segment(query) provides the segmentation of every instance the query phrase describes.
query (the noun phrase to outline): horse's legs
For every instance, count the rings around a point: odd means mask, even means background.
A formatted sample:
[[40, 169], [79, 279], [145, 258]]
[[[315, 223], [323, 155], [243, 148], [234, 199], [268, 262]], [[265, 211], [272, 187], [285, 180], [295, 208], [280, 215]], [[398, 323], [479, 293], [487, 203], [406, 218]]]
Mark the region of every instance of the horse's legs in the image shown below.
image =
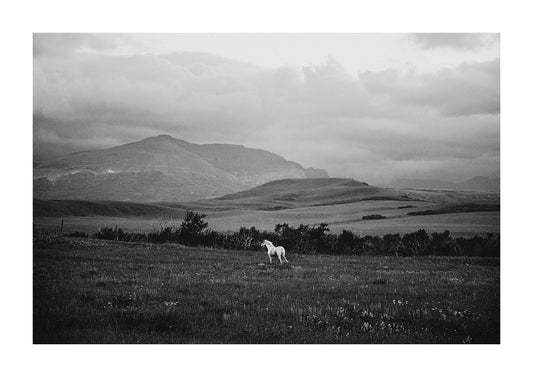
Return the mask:
[[270, 265], [272, 262], [272, 258], [270, 254], [268, 256], [270, 261]]
[[289, 263], [289, 262], [286, 258], [284, 253], [283, 256], [283, 257], [286, 262]]
[[282, 257], [281, 258], [281, 254], [282, 253], [278, 254], [278, 258], [280, 262], [280, 264], [283, 264]]

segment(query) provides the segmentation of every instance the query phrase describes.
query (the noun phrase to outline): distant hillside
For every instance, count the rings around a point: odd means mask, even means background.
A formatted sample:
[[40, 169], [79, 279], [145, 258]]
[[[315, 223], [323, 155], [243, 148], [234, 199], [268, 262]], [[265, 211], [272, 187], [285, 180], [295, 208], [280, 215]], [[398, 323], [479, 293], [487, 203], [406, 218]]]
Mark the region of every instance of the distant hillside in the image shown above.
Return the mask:
[[478, 176], [462, 182], [454, 182], [439, 180], [409, 179], [398, 179], [390, 186], [400, 188], [409, 188], [432, 189], [457, 190], [479, 191], [488, 192], [500, 192], [500, 179], [487, 177]]
[[311, 178], [309, 179], [287, 179], [274, 181], [240, 192], [223, 196], [212, 200], [213, 201], [225, 201], [245, 204], [246, 203], [269, 203], [274, 206], [276, 205], [288, 207], [312, 206], [347, 203], [364, 200], [408, 200], [412, 199], [396, 190], [386, 189], [368, 185], [368, 184], [351, 179], [337, 178]]
[[[286, 210], [302, 209], [302, 213], [308, 212], [312, 207], [316, 207], [316, 213], [335, 213], [352, 204], [359, 204], [363, 207], [379, 207], [385, 202], [387, 210], [398, 210], [402, 213], [411, 215], [490, 211], [497, 211], [499, 207], [499, 194], [492, 194], [476, 192], [411, 189], [407, 190], [389, 189], [376, 187], [352, 179], [334, 178], [310, 178], [306, 179], [286, 179], [274, 181], [249, 189], [215, 198], [183, 202], [168, 202], [144, 203], [121, 201], [61, 200], [46, 200], [34, 199], [34, 218], [45, 217], [119, 217], [127, 218], [136, 217], [148, 218], [169, 217], [182, 218], [187, 209], [208, 214], [209, 218], [223, 216], [234, 216], [233, 220], [246, 225], [245, 212], [256, 213], [280, 213], [275, 216], [280, 222], [285, 221], [283, 213], [287, 214]], [[432, 210], [435, 212], [418, 213], [411, 208], [421, 208], [425, 211]], [[325, 215], [324, 221], [332, 222], [337, 221]], [[346, 204], [347, 206], [338, 206], [334, 211], [331, 207], [337, 204]]]
[[411, 200], [406, 194], [397, 191], [370, 186], [365, 183], [350, 179], [330, 178], [310, 178], [306, 179], [287, 179], [274, 181], [243, 191], [216, 198], [185, 202], [140, 203], [120, 201], [64, 200], [48, 200], [34, 199], [34, 217], [98, 216], [121, 217], [139, 217], [182, 216], [186, 209], [190, 209], [204, 213], [209, 212], [240, 210], [257, 210], [272, 211], [291, 208], [296, 208], [346, 203], [370, 200]]
[[180, 208], [171, 208], [163, 205], [143, 203], [137, 203], [114, 201], [94, 201], [72, 200], [45, 200], [33, 199], [33, 213], [35, 217], [64, 217], [73, 216], [88, 217], [95, 216], [118, 217], [150, 217], [154, 218], [161, 217], [182, 217], [185, 210]]
[[412, 216], [421, 216], [434, 215], [456, 213], [481, 212], [487, 212], [500, 211], [500, 203], [459, 203], [461, 204], [449, 205], [443, 205], [427, 210], [410, 212], [405, 215]]
[[482, 191], [495, 192], [500, 192], [500, 178], [493, 178], [478, 176], [463, 182], [457, 183], [457, 189], [466, 190]]
[[301, 165], [264, 150], [252, 149], [237, 145], [217, 144], [200, 145], [173, 138], [166, 134], [136, 142], [107, 149], [74, 153], [34, 166], [34, 198], [47, 199], [110, 200], [146, 202], [169, 201], [187, 201], [218, 196], [239, 191], [273, 180], [287, 178], [327, 177], [327, 173], [319, 169], [304, 169]]

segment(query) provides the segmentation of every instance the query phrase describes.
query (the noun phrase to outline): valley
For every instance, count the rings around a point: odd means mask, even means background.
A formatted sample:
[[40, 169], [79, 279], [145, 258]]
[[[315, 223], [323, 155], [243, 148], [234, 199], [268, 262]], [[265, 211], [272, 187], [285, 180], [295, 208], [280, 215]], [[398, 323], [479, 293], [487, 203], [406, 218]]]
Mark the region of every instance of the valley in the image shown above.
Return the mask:
[[[293, 227], [302, 224], [317, 225], [326, 221], [332, 233], [338, 233], [345, 229], [359, 234], [377, 235], [412, 232], [422, 228], [430, 232], [441, 232], [448, 229], [453, 235], [484, 235], [489, 232], [499, 233], [500, 222], [499, 195], [474, 192], [461, 192], [430, 190], [411, 190], [407, 191], [374, 187], [354, 180], [329, 178], [323, 179], [279, 180], [245, 191], [212, 199], [178, 203], [137, 203], [114, 201], [58, 201], [34, 200], [34, 225], [41, 229], [56, 229], [64, 219], [64, 232], [80, 231], [91, 234], [105, 225], [133, 232], [147, 232], [161, 227], [162, 223], [173, 221], [179, 224], [187, 209], [206, 214], [211, 229], [222, 232], [237, 230], [242, 227], [255, 227], [261, 230], [272, 230], [277, 223], [287, 223]], [[386, 219], [372, 220], [362, 220], [364, 215], [384, 215]]]

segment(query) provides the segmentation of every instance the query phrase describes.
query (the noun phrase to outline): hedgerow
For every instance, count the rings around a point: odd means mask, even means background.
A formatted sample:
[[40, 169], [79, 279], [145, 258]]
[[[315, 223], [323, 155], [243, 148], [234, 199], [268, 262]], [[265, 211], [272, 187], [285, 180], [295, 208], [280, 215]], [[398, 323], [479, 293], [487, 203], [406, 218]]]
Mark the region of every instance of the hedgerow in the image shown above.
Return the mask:
[[428, 233], [423, 229], [405, 234], [388, 234], [381, 236], [358, 235], [348, 230], [342, 230], [340, 234], [331, 234], [327, 223], [314, 226], [301, 224], [297, 227], [293, 227], [286, 223], [276, 225], [273, 231], [261, 231], [255, 228], [242, 227], [236, 232], [221, 233], [210, 229], [204, 220], [205, 216], [188, 210], [181, 225], [167, 225], [148, 233], [128, 233], [119, 228], [104, 227], [92, 235], [93, 238], [131, 242], [166, 243], [177, 243], [190, 246], [200, 246], [238, 250], [260, 250], [262, 240], [267, 239], [278, 245], [283, 245], [288, 252], [307, 254], [373, 255], [414, 257], [421, 256], [480, 256], [500, 257], [500, 237], [490, 233], [483, 237], [478, 236], [468, 237], [452, 237], [449, 231]]

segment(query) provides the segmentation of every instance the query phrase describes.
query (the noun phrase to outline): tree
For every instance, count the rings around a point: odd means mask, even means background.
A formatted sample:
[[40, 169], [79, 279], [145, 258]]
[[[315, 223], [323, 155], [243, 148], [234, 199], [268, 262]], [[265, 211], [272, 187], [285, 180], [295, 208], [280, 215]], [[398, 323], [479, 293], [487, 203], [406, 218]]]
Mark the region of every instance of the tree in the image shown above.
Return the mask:
[[458, 242], [453, 238], [448, 230], [447, 230], [442, 233], [433, 233], [429, 247], [429, 252], [435, 256], [444, 256], [461, 255], [462, 252]]
[[352, 253], [353, 248], [354, 244], [354, 233], [343, 229], [341, 233], [339, 234], [337, 242], [337, 251], [342, 254], [348, 254]]
[[203, 220], [206, 216], [205, 214], [201, 214], [193, 212], [187, 209], [184, 220], [181, 224], [180, 229], [180, 241], [185, 244], [194, 246], [199, 244], [208, 227], [208, 223]]
[[295, 250], [303, 253], [305, 247], [304, 245], [307, 239], [305, 235], [306, 231], [304, 228], [309, 226], [300, 225], [298, 229], [293, 228], [286, 223], [282, 224], [276, 224], [275, 229], [276, 240], [278, 244], [284, 246], [286, 250]]
[[401, 234], [387, 234], [383, 237], [385, 252], [388, 253], [393, 253], [397, 258], [398, 256], [402, 246], [402, 239], [400, 235]]
[[260, 237], [260, 232], [254, 227], [249, 228], [241, 227], [236, 235], [237, 240], [237, 245], [236, 245], [238, 249], [248, 250], [260, 245], [261, 242]]
[[429, 246], [430, 238], [426, 231], [420, 228], [418, 231], [411, 233], [404, 234], [402, 239], [402, 243], [405, 249], [405, 251], [413, 256], [417, 256], [424, 255], [428, 246]]
[[309, 230], [309, 242], [311, 246], [311, 251], [314, 252], [319, 252], [317, 253], [328, 251], [324, 247], [326, 244], [327, 238], [325, 233], [330, 231], [327, 223], [322, 223], [317, 227], [311, 227]]

